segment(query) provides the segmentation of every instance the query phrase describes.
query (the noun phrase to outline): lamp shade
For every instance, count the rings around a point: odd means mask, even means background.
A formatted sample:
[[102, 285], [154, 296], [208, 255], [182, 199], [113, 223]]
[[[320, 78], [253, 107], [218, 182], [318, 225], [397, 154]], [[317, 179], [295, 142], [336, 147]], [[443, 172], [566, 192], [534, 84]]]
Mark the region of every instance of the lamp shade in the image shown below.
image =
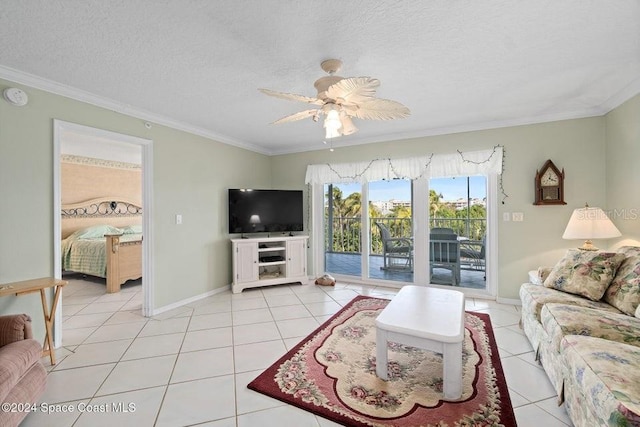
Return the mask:
[[590, 239], [606, 239], [621, 236], [620, 232], [601, 208], [585, 206], [584, 208], [575, 209], [567, 225], [563, 235], [563, 239], [586, 239], [588, 244], [580, 249], [593, 250], [598, 249], [591, 245]]

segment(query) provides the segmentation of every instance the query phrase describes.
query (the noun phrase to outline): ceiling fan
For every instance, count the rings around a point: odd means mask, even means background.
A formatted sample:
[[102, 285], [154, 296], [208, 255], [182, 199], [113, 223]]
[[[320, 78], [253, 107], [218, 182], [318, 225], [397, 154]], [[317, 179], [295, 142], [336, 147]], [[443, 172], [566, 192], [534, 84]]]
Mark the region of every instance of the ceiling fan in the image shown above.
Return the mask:
[[327, 139], [355, 133], [358, 129], [353, 123], [352, 118], [368, 120], [390, 120], [404, 118], [410, 114], [410, 110], [399, 102], [375, 97], [375, 92], [380, 83], [378, 79], [367, 77], [356, 77], [344, 78], [334, 74], [340, 70], [343, 62], [337, 59], [329, 59], [321, 62], [321, 67], [330, 76], [320, 77], [314, 84], [318, 94], [315, 98], [302, 95], [279, 92], [266, 89], [258, 89], [265, 94], [283, 99], [304, 102], [319, 107], [303, 111], [276, 120], [273, 124], [285, 123], [310, 118], [317, 122], [322, 115], [326, 116], [324, 121], [325, 135]]

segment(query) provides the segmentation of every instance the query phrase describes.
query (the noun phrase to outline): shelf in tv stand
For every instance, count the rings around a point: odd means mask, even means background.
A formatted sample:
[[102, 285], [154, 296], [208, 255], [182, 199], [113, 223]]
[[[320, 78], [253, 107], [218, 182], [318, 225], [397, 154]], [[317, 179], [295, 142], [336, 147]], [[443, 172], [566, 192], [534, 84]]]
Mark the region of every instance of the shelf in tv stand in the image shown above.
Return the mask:
[[282, 251], [286, 250], [286, 247], [284, 246], [274, 246], [270, 247], [260, 247], [258, 248], [258, 252], [263, 252], [278, 251]]
[[307, 262], [307, 244], [308, 236], [298, 235], [300, 236], [291, 236], [256, 238], [240, 239], [232, 239], [233, 276], [232, 291], [237, 294], [244, 289], [290, 283], [307, 283], [309, 279], [306, 272]]
[[280, 261], [266, 262], [260, 262], [257, 264], [261, 267], [271, 266], [282, 265], [286, 264], [286, 261], [284, 260]]

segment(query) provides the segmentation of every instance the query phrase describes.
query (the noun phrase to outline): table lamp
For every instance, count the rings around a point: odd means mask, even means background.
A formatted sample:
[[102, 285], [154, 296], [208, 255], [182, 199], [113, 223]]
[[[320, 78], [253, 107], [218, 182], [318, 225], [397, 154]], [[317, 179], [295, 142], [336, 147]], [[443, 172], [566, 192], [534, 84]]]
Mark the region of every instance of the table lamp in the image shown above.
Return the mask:
[[601, 208], [595, 207], [590, 207], [586, 203], [584, 208], [579, 208], [574, 210], [568, 223], [563, 235], [563, 239], [586, 239], [583, 245], [577, 249], [588, 251], [595, 251], [599, 249], [593, 245], [591, 239], [607, 239], [621, 236], [620, 232]]

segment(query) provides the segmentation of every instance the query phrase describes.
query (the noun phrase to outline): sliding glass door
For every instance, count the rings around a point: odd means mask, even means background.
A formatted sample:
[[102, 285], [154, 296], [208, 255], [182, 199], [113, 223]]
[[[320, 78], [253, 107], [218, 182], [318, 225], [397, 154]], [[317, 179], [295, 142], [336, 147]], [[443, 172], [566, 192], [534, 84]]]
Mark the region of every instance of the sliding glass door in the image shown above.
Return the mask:
[[435, 284], [486, 290], [487, 216], [487, 179], [483, 175], [451, 178], [434, 178], [429, 180], [429, 209], [430, 219], [429, 223], [430, 259], [430, 282]]
[[362, 194], [360, 184], [326, 184], [324, 188], [324, 237], [325, 271], [331, 274], [361, 277], [362, 273], [362, 240], [361, 236], [362, 224]]
[[412, 283], [414, 278], [413, 221], [412, 184], [410, 180], [395, 179], [368, 183], [369, 215], [369, 238], [368, 277], [372, 279]]

